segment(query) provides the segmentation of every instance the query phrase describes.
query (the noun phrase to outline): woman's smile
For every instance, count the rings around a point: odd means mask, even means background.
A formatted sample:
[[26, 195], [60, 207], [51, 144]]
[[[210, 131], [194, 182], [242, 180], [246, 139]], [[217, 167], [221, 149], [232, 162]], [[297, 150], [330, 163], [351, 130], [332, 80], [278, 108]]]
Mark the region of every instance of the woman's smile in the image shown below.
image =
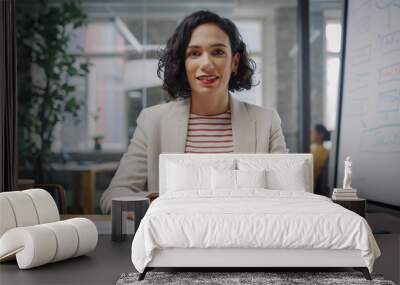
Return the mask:
[[212, 86], [217, 82], [219, 78], [218, 76], [210, 75], [202, 75], [197, 77], [196, 77], [204, 87], [207, 87]]

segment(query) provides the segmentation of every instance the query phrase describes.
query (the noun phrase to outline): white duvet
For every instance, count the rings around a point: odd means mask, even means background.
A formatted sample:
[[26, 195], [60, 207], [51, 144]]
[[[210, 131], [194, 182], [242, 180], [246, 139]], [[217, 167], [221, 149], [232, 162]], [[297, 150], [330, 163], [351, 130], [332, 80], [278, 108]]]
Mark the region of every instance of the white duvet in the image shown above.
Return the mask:
[[165, 194], [153, 202], [142, 221], [134, 238], [132, 246], [132, 261], [136, 269], [141, 273], [152, 258], [155, 249], [176, 248], [259, 248], [344, 249], [359, 249], [371, 273], [374, 261], [380, 255], [380, 251], [372, 234], [370, 227], [362, 217], [334, 203], [325, 197], [309, 193], [296, 191], [283, 191], [260, 189], [243, 189], [239, 191], [221, 191], [217, 193], [193, 191], [174, 192]]

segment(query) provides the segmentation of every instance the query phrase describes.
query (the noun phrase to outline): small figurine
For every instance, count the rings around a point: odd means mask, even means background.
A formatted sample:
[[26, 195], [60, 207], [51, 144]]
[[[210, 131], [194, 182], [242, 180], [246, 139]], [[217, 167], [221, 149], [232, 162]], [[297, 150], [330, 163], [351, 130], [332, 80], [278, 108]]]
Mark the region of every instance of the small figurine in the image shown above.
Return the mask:
[[352, 177], [352, 164], [351, 160], [349, 156], [347, 156], [346, 159], [345, 163], [345, 167], [343, 183], [343, 189], [352, 189], [351, 185]]

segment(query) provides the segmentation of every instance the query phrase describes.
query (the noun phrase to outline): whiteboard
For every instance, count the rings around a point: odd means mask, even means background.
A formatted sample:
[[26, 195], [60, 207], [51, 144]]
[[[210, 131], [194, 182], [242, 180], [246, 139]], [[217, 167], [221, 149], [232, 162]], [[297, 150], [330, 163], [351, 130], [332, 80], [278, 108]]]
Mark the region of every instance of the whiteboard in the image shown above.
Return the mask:
[[395, 206], [400, 206], [400, 0], [352, 0], [347, 2], [347, 9], [344, 46], [342, 87], [338, 144], [337, 178], [336, 185], [342, 188], [345, 156], [350, 156], [353, 162], [352, 187], [358, 189], [360, 197]]

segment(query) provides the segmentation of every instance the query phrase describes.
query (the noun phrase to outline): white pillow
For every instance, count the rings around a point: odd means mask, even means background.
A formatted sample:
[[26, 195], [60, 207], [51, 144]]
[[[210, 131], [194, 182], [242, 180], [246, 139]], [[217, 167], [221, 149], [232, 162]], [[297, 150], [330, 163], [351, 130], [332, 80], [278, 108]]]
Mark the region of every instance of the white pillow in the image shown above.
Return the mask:
[[282, 190], [305, 191], [311, 187], [309, 176], [311, 178], [310, 170], [305, 160], [296, 160], [274, 159], [238, 159], [238, 168], [241, 170], [259, 170], [266, 169], [267, 173], [267, 189]]
[[224, 189], [235, 190], [242, 188], [266, 188], [267, 185], [266, 180], [266, 170], [234, 170], [214, 169], [213, 167], [212, 172], [212, 190]]
[[212, 189], [215, 190], [222, 189], [226, 189], [235, 190], [236, 188], [236, 170], [224, 169], [218, 169], [212, 168], [212, 172], [211, 170], [212, 176]]
[[267, 188], [267, 181], [266, 170], [264, 169], [262, 170], [238, 170], [236, 171], [237, 177], [237, 187], [240, 188]]
[[268, 189], [277, 190], [283, 190], [304, 191], [305, 193], [307, 183], [306, 179], [304, 175], [304, 169], [300, 167], [289, 171], [283, 171], [271, 170], [267, 172]]
[[194, 166], [188, 167], [182, 164], [169, 163], [168, 167], [168, 171], [167, 186], [168, 191], [181, 191], [197, 189], [211, 189], [211, 167], [202, 166], [198, 167]]

